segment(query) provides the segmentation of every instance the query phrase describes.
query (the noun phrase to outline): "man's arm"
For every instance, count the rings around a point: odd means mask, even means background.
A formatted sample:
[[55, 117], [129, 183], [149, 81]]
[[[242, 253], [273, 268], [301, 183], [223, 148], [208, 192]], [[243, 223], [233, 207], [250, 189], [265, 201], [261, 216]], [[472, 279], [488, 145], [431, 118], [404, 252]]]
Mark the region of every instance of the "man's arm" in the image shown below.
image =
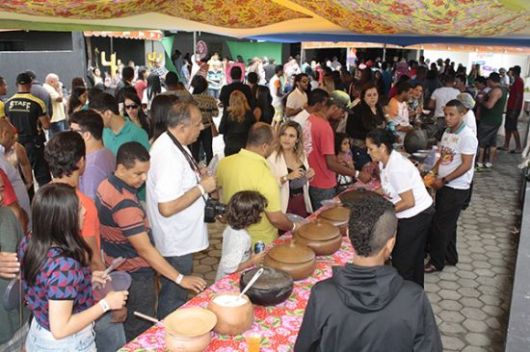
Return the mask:
[[[464, 174], [473, 167], [473, 160], [474, 154], [461, 154], [462, 159], [462, 163], [452, 172], [444, 177], [446, 183], [448, 183], [454, 179], [458, 178]], [[438, 189], [444, 186], [444, 183], [441, 178], [437, 178], [432, 188]]]
[[49, 129], [50, 127], [50, 117], [47, 115], [43, 115], [38, 118], [41, 124], [44, 129]]
[[205, 176], [201, 181], [198, 186], [192, 188], [185, 193], [180, 197], [168, 202], [158, 203], [158, 209], [161, 215], [165, 217], [169, 217], [187, 208], [200, 197], [202, 196], [201, 186], [205, 193], [209, 193], [213, 192], [216, 188], [216, 184], [215, 177], [211, 176]]
[[486, 101], [482, 101], [482, 105], [488, 109], [492, 109], [497, 102], [502, 96], [502, 89], [500, 88], [495, 88], [489, 93], [488, 98]]
[[282, 212], [281, 211], [278, 211], [274, 212], [265, 212], [266, 215], [268, 219], [275, 228], [285, 231], [289, 231], [293, 229], [294, 225], [294, 223], [288, 219], [286, 215]]

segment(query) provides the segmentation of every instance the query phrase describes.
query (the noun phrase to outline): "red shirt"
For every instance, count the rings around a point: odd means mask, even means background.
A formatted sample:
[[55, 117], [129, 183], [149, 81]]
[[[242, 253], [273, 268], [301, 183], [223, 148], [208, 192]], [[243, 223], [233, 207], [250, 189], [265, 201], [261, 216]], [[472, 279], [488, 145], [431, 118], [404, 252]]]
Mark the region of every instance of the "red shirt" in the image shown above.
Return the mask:
[[308, 156], [308, 162], [310, 167], [315, 171], [315, 175], [310, 185], [317, 188], [326, 189], [332, 188], [336, 186], [336, 173], [330, 170], [327, 165], [326, 156], [331, 155], [335, 155], [334, 138], [334, 134], [331, 126], [329, 122], [323, 118], [311, 114], [308, 118], [305, 128], [309, 128], [310, 130], [311, 142], [310, 140], [311, 150]]
[[0, 177], [2, 178], [4, 187], [3, 198], [3, 202], [2, 202], [4, 206], [8, 206], [18, 201], [17, 197], [14, 191], [13, 187], [6, 174], [1, 168], [0, 171]]
[[142, 98], [143, 100], [143, 95], [144, 91], [147, 87], [147, 83], [143, 80], [139, 80], [135, 83], [134, 87], [141, 102]]
[[524, 82], [520, 76], [514, 82], [510, 89], [509, 96], [507, 104], [507, 110], [521, 110], [523, 105], [524, 87]]

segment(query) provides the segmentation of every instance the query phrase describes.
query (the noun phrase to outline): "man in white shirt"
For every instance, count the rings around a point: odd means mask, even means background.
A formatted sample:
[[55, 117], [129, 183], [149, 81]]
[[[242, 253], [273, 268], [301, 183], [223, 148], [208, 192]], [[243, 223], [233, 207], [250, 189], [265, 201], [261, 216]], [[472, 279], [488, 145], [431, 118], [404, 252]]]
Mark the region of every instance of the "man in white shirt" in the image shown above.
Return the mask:
[[304, 73], [301, 73], [295, 76], [294, 83], [295, 87], [293, 91], [288, 95], [286, 103], [286, 109], [285, 113], [286, 117], [291, 117], [296, 115], [302, 111], [307, 105], [308, 99], [306, 91], [307, 91], [309, 83], [309, 79], [308, 75]]
[[283, 116], [283, 106], [282, 102], [283, 96], [283, 92], [285, 81], [283, 67], [284, 66], [278, 65], [275, 70], [275, 74], [269, 82], [269, 88], [271, 93], [272, 99], [272, 104], [275, 110], [275, 118]]
[[436, 137], [439, 140], [445, 129], [444, 110], [445, 105], [451, 100], [455, 99], [460, 92], [458, 89], [454, 88], [455, 78], [450, 75], [446, 75], [442, 79], [444, 86], [435, 90], [434, 91], [431, 96], [428, 107], [431, 111], [434, 110], [434, 116], [437, 120], [436, 122], [437, 126], [437, 130]]
[[[205, 175], [195, 162], [188, 147], [192, 143], [196, 141], [203, 127], [201, 111], [193, 104], [189, 103], [182, 103], [173, 107], [168, 114], [168, 130], [157, 139], [150, 150], [151, 162], [147, 180], [147, 212], [152, 228], [156, 247], [168, 262], [181, 274], [188, 275], [192, 272], [193, 259], [192, 254], [208, 248], [207, 226], [204, 222], [204, 208], [208, 194], [216, 189], [216, 182], [214, 177]], [[161, 287], [158, 306], [158, 317], [162, 318], [186, 302], [187, 296], [187, 291], [166, 278], [161, 278]]]
[[68, 124], [66, 120], [66, 115], [63, 100], [62, 88], [62, 84], [59, 80], [59, 76], [53, 73], [49, 73], [46, 77], [43, 87], [49, 94], [52, 106], [52, 114], [50, 123], [50, 138], [55, 134], [64, 131], [68, 129]]
[[441, 156], [433, 170], [438, 175], [432, 186], [436, 191], [435, 204], [436, 211], [433, 220], [429, 239], [430, 249], [430, 260], [425, 267], [425, 272], [430, 273], [443, 270], [446, 262], [451, 265], [456, 265], [458, 258], [456, 247], [456, 230], [458, 218], [463, 207], [467, 202], [474, 173], [474, 161], [478, 145], [477, 138], [471, 129], [465, 124], [463, 120], [466, 109], [460, 101], [455, 99], [448, 102], [445, 108], [445, 121], [448, 128], [443, 134], [440, 145]]

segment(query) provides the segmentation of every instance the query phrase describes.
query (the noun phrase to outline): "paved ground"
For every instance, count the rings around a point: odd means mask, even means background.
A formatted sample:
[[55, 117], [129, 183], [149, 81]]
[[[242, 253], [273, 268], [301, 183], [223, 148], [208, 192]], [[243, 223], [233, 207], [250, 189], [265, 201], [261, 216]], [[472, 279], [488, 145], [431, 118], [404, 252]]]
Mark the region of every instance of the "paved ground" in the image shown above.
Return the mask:
[[[447, 266], [443, 272], [426, 275], [425, 282], [425, 289], [431, 301], [442, 336], [445, 351], [463, 351], [467, 352], [490, 351], [502, 351], [504, 347], [512, 286], [520, 213], [518, 199], [520, 180], [520, 173], [516, 166], [519, 161], [519, 155], [500, 152], [498, 163], [493, 169], [476, 174], [474, 192], [470, 207], [461, 215], [458, 227], [458, 247], [460, 261], [455, 267]], [[223, 225], [218, 224], [210, 224], [209, 229], [211, 247], [195, 256], [194, 270], [210, 283], [214, 280], [217, 266], [221, 253]], [[218, 141], [214, 146], [221, 147]]]

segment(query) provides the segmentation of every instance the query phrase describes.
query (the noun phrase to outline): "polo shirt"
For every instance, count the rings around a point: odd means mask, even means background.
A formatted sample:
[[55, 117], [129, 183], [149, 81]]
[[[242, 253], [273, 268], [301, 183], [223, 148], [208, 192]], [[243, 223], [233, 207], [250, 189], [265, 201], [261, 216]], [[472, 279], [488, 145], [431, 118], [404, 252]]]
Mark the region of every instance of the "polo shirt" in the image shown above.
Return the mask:
[[39, 142], [44, 142], [45, 138], [39, 126], [39, 117], [46, 115], [47, 112], [46, 105], [42, 100], [29, 93], [17, 93], [7, 100], [5, 104], [5, 113], [6, 115], [17, 130], [19, 137], [19, 142], [23, 144], [30, 142], [36, 142], [35, 137], [39, 136]]
[[[233, 195], [239, 191], [248, 190], [259, 191], [267, 200], [268, 204], [264, 211], [269, 212], [276, 212], [281, 211], [280, 190], [278, 183], [274, 176], [266, 159], [258, 154], [242, 148], [239, 153], [232, 155], [221, 160], [216, 173], [218, 185], [222, 190], [222, 203], [227, 204]], [[252, 242], [262, 241], [267, 244], [271, 243], [278, 235], [278, 231], [270, 222], [267, 217], [263, 214], [260, 221], [256, 224], [249, 226], [247, 230], [251, 236]]]
[[125, 123], [121, 130], [115, 133], [109, 128], [104, 128], [103, 133], [103, 140], [105, 147], [111, 151], [115, 156], [118, 150], [121, 145], [128, 142], [135, 141], [141, 143], [148, 151], [150, 147], [147, 134], [144, 130], [133, 123], [129, 120], [125, 118]]
[[101, 242], [101, 246], [105, 253], [105, 262], [108, 266], [115, 258], [121, 257], [125, 258], [125, 262], [120, 266], [120, 270], [131, 272], [143, 272], [152, 273], [153, 271], [147, 261], [140, 257], [128, 238], [143, 233], [147, 233], [152, 243], [151, 231], [147, 217], [137, 195], [137, 190], [129, 186], [113, 174], [103, 181], [98, 188], [96, 196], [96, 205], [100, 222]]

